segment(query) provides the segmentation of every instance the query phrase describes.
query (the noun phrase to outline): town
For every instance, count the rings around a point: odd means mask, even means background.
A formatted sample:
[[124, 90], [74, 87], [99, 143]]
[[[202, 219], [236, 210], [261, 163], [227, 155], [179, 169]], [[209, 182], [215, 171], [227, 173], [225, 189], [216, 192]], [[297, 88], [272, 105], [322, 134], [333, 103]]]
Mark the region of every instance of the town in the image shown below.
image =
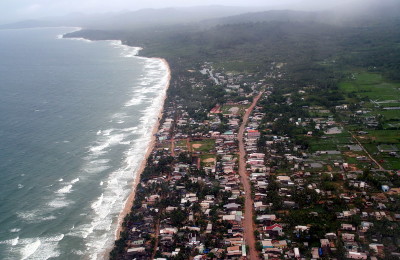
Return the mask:
[[[360, 89], [341, 88], [337, 93], [342, 99], [313, 99], [318, 86], [309, 86], [287, 90], [276, 87], [286, 76], [283, 63], [272, 63], [269, 71], [251, 74], [229, 72], [206, 61], [199, 69], [186, 68], [171, 78], [172, 88], [182, 90], [170, 93], [165, 105], [156, 143], [137, 187], [135, 200], [130, 214], [125, 217], [121, 236], [110, 256], [114, 259], [398, 259], [400, 244], [398, 236], [400, 229], [400, 187], [398, 122], [392, 118], [398, 102], [380, 97], [381, 103], [375, 102]], [[365, 74], [352, 74], [343, 86], [351, 85]], [[191, 93], [192, 99], [183, 89]], [[394, 87], [392, 91], [400, 91]]]

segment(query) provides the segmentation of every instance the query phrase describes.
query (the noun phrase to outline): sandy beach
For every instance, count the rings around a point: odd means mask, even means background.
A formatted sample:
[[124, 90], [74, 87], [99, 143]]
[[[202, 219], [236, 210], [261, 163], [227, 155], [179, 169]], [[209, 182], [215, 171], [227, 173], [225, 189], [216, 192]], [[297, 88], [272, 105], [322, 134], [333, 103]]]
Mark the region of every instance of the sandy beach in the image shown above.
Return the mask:
[[126, 215], [130, 213], [135, 198], [135, 194], [137, 185], [140, 181], [141, 175], [145, 168], [147, 160], [154, 148], [156, 141], [156, 137], [155, 135], [158, 131], [160, 125], [160, 121], [162, 117], [166, 97], [166, 93], [169, 87], [171, 77], [171, 73], [169, 65], [166, 60], [162, 58], [158, 58], [164, 63], [168, 70], [168, 80], [167, 85], [165, 89], [163, 100], [163, 104], [160, 109], [158, 116], [158, 119], [156, 123], [153, 127], [151, 140], [148, 147], [145, 155], [136, 174], [135, 178], [132, 184], [132, 190], [130, 194], [125, 203], [125, 205], [118, 218], [118, 222], [117, 229], [115, 235], [115, 240], [118, 240], [120, 236], [120, 232], [122, 231], [122, 224], [124, 219]]

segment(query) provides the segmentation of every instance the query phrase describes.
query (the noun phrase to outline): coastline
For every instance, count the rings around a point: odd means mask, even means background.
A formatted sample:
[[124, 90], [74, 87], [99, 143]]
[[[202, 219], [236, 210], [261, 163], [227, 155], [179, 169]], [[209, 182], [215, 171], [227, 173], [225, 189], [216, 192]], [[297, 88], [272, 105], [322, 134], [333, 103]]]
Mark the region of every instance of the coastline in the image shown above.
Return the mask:
[[[136, 174], [130, 185], [130, 192], [127, 198], [123, 203], [123, 207], [118, 215], [116, 228], [114, 234], [113, 242], [103, 250], [104, 251], [97, 255], [103, 259], [108, 259], [110, 253], [113, 249], [115, 245], [115, 241], [119, 239], [120, 235], [123, 230], [123, 226], [122, 226], [124, 218], [130, 213], [135, 199], [137, 186], [140, 182], [142, 174], [146, 166], [149, 157], [153, 151], [157, 141], [156, 135], [159, 129], [164, 110], [165, 102], [170, 84], [171, 76], [171, 69], [166, 59], [159, 57], [144, 57], [142, 58], [156, 59], [161, 61], [165, 66], [167, 70], [167, 80], [161, 98], [162, 100], [157, 115], [157, 119], [152, 128], [151, 134], [151, 138], [147, 146], [146, 152], [141, 161], [139, 166], [135, 172]], [[139, 47], [130, 46], [122, 42], [122, 40], [97, 40], [84, 37], [65, 37], [65, 33], [56, 37], [59, 39], [66, 39], [88, 41], [88, 42], [97, 41], [102, 41], [111, 42], [112, 44], [121, 46], [127, 53], [125, 57], [141, 57], [139, 53], [143, 48]], [[83, 30], [79, 27], [72, 27], [73, 31], [71, 33]]]
[[133, 180], [131, 193], [125, 201], [125, 205], [122, 210], [118, 217], [117, 229], [115, 232], [115, 240], [118, 240], [120, 237], [120, 233], [123, 229], [122, 224], [124, 219], [126, 215], [130, 213], [132, 208], [136, 193], [136, 188], [141, 179], [141, 175], [146, 167], [147, 160], [151, 154], [154, 149], [156, 142], [156, 136], [155, 136], [159, 129], [161, 119], [163, 114], [165, 102], [167, 95], [167, 91], [170, 85], [171, 75], [171, 71], [168, 62], [162, 58], [154, 57], [154, 59], [158, 59], [162, 61], [166, 67], [168, 72], [168, 79], [167, 84], [165, 87], [164, 97], [163, 98], [162, 105], [159, 112], [157, 121], [153, 127], [152, 132], [152, 136], [145, 155], [136, 174], [135, 179]]

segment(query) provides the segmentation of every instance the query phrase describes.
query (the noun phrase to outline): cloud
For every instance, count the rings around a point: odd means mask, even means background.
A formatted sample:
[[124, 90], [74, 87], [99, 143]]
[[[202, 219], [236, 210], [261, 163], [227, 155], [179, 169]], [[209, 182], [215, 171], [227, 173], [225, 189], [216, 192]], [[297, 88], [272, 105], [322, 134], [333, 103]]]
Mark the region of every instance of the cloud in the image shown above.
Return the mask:
[[31, 4], [27, 6], [23, 7], [19, 9], [18, 9], [16, 13], [20, 15], [33, 15], [39, 13], [41, 11], [42, 7], [40, 4], [34, 3], [36, 4]]
[[[59, 16], [74, 12], [80, 12], [89, 14], [132, 10], [137, 10], [145, 8], [156, 8], [194, 6], [214, 5], [237, 6], [255, 6], [266, 7], [272, 9], [316, 10], [327, 9], [343, 5], [350, 8], [353, 3], [366, 3], [372, 0], [246, 0], [173, 0], [97, 0], [0, 0], [0, 20], [16, 20], [45, 17], [50, 16]], [[379, 2], [384, 2], [389, 0], [373, 0]], [[398, 0], [390, 0], [390, 1], [400, 1]]]

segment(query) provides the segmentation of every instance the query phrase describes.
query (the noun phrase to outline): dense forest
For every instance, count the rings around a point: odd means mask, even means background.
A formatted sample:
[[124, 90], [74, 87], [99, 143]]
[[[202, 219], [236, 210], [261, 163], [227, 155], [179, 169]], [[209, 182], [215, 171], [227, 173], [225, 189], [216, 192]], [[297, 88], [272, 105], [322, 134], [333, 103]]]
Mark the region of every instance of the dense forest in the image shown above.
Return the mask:
[[257, 14], [255, 22], [247, 21], [239, 24], [235, 18], [220, 20], [224, 23], [205, 28], [203, 24], [194, 24], [175, 26], [164, 26], [126, 31], [83, 30], [66, 35], [66, 37], [84, 37], [97, 40], [102, 39], [120, 39], [125, 43], [132, 46], [140, 46], [144, 48], [140, 55], [166, 58], [171, 63], [183, 63], [188, 67], [196, 67], [201, 62], [208, 61], [229, 66], [234, 70], [239, 71], [249, 70], [256, 71], [266, 70], [272, 62], [282, 62], [287, 64], [286, 69], [290, 73], [290, 78], [298, 84], [314, 82], [317, 84], [330, 78], [335, 77], [346, 67], [361, 67], [382, 72], [389, 78], [395, 80], [400, 79], [399, 69], [400, 55], [400, 19], [395, 17], [381, 18], [359, 22], [350, 22], [346, 24], [335, 25], [316, 20], [305, 19], [301, 21], [285, 20], [281, 16], [280, 20], [262, 21], [259, 16], [269, 16], [271, 12]]
[[87, 29], [69, 34], [64, 37], [83, 37], [95, 40], [110, 39], [119, 39], [127, 45], [144, 47], [140, 55], [151, 57], [161, 57], [167, 59], [172, 71], [172, 78], [168, 98], [183, 98], [191, 117], [199, 119], [204, 118], [209, 110], [224, 98], [223, 93], [211, 83], [200, 89], [189, 88], [186, 83], [180, 81], [181, 76], [190, 73], [187, 69], [198, 69], [206, 62], [212, 62], [214, 68], [228, 71], [253, 73], [256, 78], [263, 79], [273, 64], [285, 64], [281, 70], [282, 77], [267, 79], [274, 86], [277, 95], [289, 93], [303, 87], [314, 87], [313, 94], [306, 102], [329, 107], [341, 102], [342, 98], [338, 90], [338, 83], [349, 76], [349, 71], [360, 69], [379, 73], [389, 80], [400, 81], [400, 19], [394, 16], [366, 18], [336, 24], [324, 22], [323, 13], [315, 15], [276, 11], [254, 14], [254, 22], [249, 19], [243, 20], [243, 16], [236, 16], [205, 23], [174, 26], [164, 26], [142, 29], [119, 31], [92, 30]]

